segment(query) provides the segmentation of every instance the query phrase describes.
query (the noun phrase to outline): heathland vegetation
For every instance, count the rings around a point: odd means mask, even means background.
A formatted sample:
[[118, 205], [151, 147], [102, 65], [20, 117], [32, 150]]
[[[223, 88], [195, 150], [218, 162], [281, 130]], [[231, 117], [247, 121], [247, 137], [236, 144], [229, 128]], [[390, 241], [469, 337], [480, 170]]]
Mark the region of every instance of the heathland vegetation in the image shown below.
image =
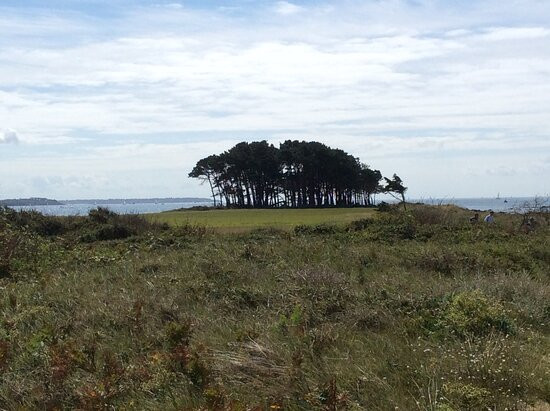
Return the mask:
[[380, 192], [384, 192], [399, 196], [404, 201], [405, 188], [397, 174], [391, 179], [385, 178], [385, 186], [380, 185], [382, 175], [379, 170], [374, 170], [355, 157], [339, 149], [333, 149], [321, 143], [313, 142], [287, 140], [277, 148], [265, 141], [255, 142], [241, 142], [230, 149], [218, 155], [211, 155], [200, 160], [189, 174], [189, 177], [198, 178], [209, 184], [214, 204], [240, 208], [288, 207], [367, 206], [372, 205], [374, 195]]
[[[537, 223], [526, 227], [520, 215], [497, 215], [495, 225], [469, 224], [469, 212], [455, 207], [408, 206], [407, 211], [393, 206], [338, 222], [338, 209], [324, 221], [309, 221], [302, 215], [293, 226], [252, 228], [240, 233], [169, 219], [163, 223], [137, 216], [122, 216], [98, 208], [85, 217], [46, 217], [34, 212], [0, 211], [0, 409], [195, 409], [238, 410], [286, 409], [461, 410], [545, 409], [550, 402], [550, 232], [548, 213], [531, 214]], [[309, 210], [258, 210], [279, 213]], [[236, 218], [228, 209], [227, 219]]]

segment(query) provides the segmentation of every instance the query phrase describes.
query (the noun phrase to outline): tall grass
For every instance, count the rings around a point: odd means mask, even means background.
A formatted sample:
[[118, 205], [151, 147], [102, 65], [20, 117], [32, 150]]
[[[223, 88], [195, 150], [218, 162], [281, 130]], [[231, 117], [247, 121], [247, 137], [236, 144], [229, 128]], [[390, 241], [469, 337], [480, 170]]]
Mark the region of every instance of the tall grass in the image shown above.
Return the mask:
[[[520, 229], [521, 216], [498, 215], [496, 226], [469, 224], [467, 210], [414, 207], [401, 211], [392, 210], [365, 221], [323, 226], [305, 226], [295, 230], [261, 229], [239, 234], [223, 234], [194, 225], [170, 228], [144, 222], [139, 216], [124, 217], [105, 212], [76, 219], [55, 219], [65, 228], [55, 236], [40, 231], [32, 222], [49, 217], [0, 214], [2, 257], [9, 255], [9, 276], [0, 277], [0, 404], [2, 409], [363, 409], [449, 410], [478, 409], [525, 409], [550, 403], [550, 261], [548, 257], [549, 229], [542, 225], [527, 233]], [[125, 227], [131, 235], [106, 239], [96, 234], [107, 225]]]

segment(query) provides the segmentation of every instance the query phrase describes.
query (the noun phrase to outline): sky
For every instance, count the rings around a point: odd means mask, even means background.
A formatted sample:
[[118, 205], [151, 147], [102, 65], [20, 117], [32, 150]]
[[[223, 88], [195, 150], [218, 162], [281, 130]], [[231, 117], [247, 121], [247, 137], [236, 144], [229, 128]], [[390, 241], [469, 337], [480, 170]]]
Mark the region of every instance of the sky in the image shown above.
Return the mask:
[[224, 151], [240, 141], [266, 140], [276, 145], [287, 139], [318, 141], [349, 152], [387, 176], [397, 173], [409, 188], [411, 198], [445, 198], [548, 195], [550, 191], [550, 0], [354, 0], [300, 1], [204, 0], [182, 1], [142, 0], [1, 0], [0, 5], [0, 198], [46, 197], [55, 199], [208, 196], [209, 188], [186, 176], [197, 161], [205, 156]]

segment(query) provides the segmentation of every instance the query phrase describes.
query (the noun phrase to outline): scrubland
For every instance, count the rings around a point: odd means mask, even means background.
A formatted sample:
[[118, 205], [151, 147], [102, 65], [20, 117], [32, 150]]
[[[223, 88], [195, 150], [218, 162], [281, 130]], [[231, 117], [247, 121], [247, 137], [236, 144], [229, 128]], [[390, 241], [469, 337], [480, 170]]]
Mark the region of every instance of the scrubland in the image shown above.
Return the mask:
[[404, 211], [393, 206], [383, 212], [371, 210], [361, 219], [251, 229], [233, 234], [189, 222], [171, 225], [137, 216], [117, 216], [99, 208], [86, 217], [46, 217], [30, 212], [0, 211], [0, 409], [79, 409], [352, 410], [547, 410], [550, 402], [550, 228], [546, 213], [537, 214], [534, 231], [521, 227], [521, 215], [496, 215], [496, 225], [468, 224], [469, 212], [455, 207], [410, 206]]

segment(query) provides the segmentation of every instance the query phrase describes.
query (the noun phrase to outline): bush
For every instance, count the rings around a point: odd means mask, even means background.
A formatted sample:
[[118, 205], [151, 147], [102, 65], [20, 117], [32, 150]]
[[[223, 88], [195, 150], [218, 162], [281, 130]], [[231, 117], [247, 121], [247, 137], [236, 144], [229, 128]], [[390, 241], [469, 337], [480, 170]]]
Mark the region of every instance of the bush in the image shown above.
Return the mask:
[[188, 346], [192, 333], [193, 323], [188, 319], [182, 322], [172, 322], [168, 324], [165, 330], [166, 340], [170, 348], [174, 348], [178, 346]]
[[443, 314], [442, 325], [452, 333], [459, 336], [464, 337], [469, 335], [478, 336], [483, 336], [488, 334], [493, 330], [499, 331], [508, 334], [512, 334], [514, 330], [514, 325], [511, 319], [508, 318], [503, 308], [498, 302], [490, 300], [479, 291], [474, 291], [470, 292], [463, 292], [452, 297]]
[[443, 274], [450, 275], [456, 267], [467, 267], [467, 260], [457, 255], [453, 251], [442, 249], [440, 247], [435, 250], [430, 249], [424, 250], [421, 254], [417, 255], [411, 254], [411, 258], [410, 265], [419, 268], [429, 271], [434, 271]]
[[53, 218], [45, 218], [37, 224], [36, 228], [36, 232], [40, 235], [45, 236], [55, 236], [60, 235], [66, 232], [66, 226], [58, 220]]
[[416, 222], [421, 225], [437, 225], [454, 226], [461, 225], [469, 221], [468, 219], [470, 214], [456, 206], [448, 205], [441, 206], [421, 205], [411, 205], [409, 212]]
[[97, 241], [102, 241], [124, 239], [136, 234], [135, 232], [127, 227], [117, 224], [114, 225], [108, 224], [101, 226], [97, 229], [83, 235], [80, 238], [82, 242], [89, 243]]
[[99, 207], [90, 211], [87, 220], [78, 228], [86, 227], [87, 232], [79, 237], [82, 242], [90, 242], [111, 240], [124, 239], [134, 235], [139, 235], [149, 232], [166, 231], [169, 227], [165, 224], [153, 223], [147, 220], [144, 216], [136, 214], [118, 214], [113, 212], [106, 208]]
[[89, 220], [95, 223], [104, 224], [111, 220], [117, 216], [117, 214], [105, 207], [98, 207], [95, 209], [90, 210], [88, 216]]
[[378, 228], [386, 239], [391, 239], [412, 240], [416, 238], [417, 228], [413, 219], [410, 215], [400, 214], [392, 215], [380, 221]]
[[364, 218], [357, 220], [353, 221], [349, 224], [348, 229], [350, 231], [360, 231], [364, 230], [370, 226], [374, 223], [374, 220], [369, 218]]
[[299, 225], [295, 226], [294, 231], [295, 234], [303, 235], [307, 235], [332, 234], [342, 231], [340, 228], [335, 225], [327, 224], [319, 224], [315, 225]]
[[0, 234], [0, 278], [7, 278], [11, 277], [12, 273], [12, 261], [16, 253], [19, 244], [21, 239], [19, 236], [4, 232], [5, 233]]
[[59, 217], [46, 216], [39, 212], [33, 210], [25, 211], [26, 210], [18, 211], [7, 208], [0, 208], [0, 215], [5, 225], [9, 223], [14, 228], [25, 228], [42, 236], [53, 236], [63, 234], [67, 229], [65, 225]]
[[489, 409], [491, 404], [490, 405], [491, 393], [486, 389], [470, 384], [450, 382], [443, 385], [443, 393], [452, 406], [461, 409], [474, 410]]
[[377, 205], [377, 210], [381, 212], [389, 212], [393, 210], [394, 208], [392, 205], [383, 201]]

